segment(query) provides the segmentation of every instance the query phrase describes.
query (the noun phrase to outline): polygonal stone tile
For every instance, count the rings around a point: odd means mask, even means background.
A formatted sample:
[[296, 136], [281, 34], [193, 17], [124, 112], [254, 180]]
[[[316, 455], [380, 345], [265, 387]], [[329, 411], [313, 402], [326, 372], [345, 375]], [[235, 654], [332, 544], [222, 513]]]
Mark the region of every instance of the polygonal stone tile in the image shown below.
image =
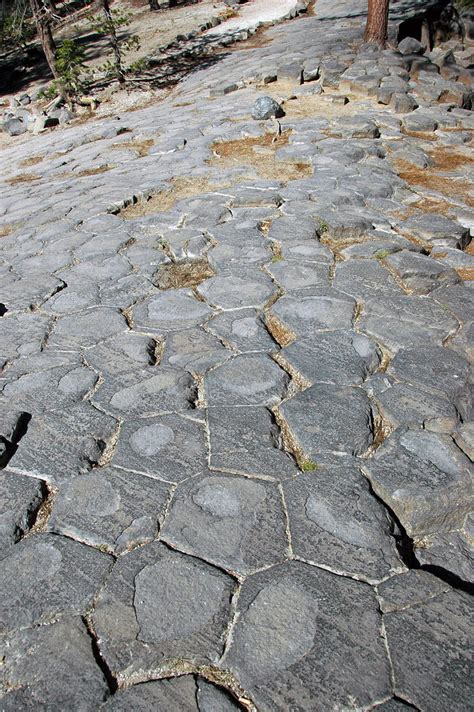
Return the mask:
[[369, 399], [362, 389], [355, 387], [343, 387], [322, 383], [311, 387], [282, 404], [280, 409], [292, 433], [303, 452], [311, 459], [319, 453], [330, 452], [360, 455], [366, 451], [373, 441], [373, 415]]
[[133, 708], [133, 712], [150, 712], [150, 710], [178, 710], [182, 712], [237, 712], [240, 708], [225, 691], [207, 682], [201, 678], [196, 678], [192, 675], [184, 675], [176, 678], [164, 679], [136, 685], [124, 690], [116, 692], [101, 709], [111, 712], [130, 712]]
[[288, 556], [288, 545], [286, 533], [286, 522], [280, 494], [276, 484], [225, 475], [207, 475], [191, 480], [178, 488], [163, 528], [162, 538], [175, 548], [199, 557], [231, 572], [243, 575], [267, 565], [280, 562]]
[[352, 331], [342, 330], [324, 332], [318, 332], [310, 339], [297, 340], [280, 352], [280, 357], [302, 376], [304, 380], [310, 383], [323, 382], [332, 382], [341, 385], [359, 384], [380, 365], [380, 357], [376, 344], [364, 335]]
[[290, 562], [250, 577], [243, 585], [238, 605], [239, 617], [235, 626], [230, 647], [222, 664], [235, 675], [259, 709], [282, 710], [297, 706], [301, 710], [323, 710], [343, 708], [350, 704], [357, 708], [370, 707], [374, 702], [390, 695], [389, 665], [380, 632], [380, 616], [374, 592], [367, 585], [297, 562]]
[[149, 279], [140, 274], [131, 274], [123, 277], [116, 281], [107, 282], [103, 285], [100, 285], [99, 294], [100, 303], [104, 306], [117, 307], [123, 310], [127, 309], [138, 301], [143, 299], [151, 293], [155, 291], [154, 286]]
[[272, 405], [279, 402], [285, 393], [289, 380], [287, 374], [268, 356], [261, 354], [243, 354], [233, 359], [205, 376], [205, 394], [209, 406], [228, 405]]
[[157, 361], [157, 353], [160, 349], [160, 343], [151, 337], [137, 334], [129, 331], [95, 346], [87, 351], [87, 363], [99, 373], [115, 376], [119, 374], [127, 373], [141, 369], [146, 366], [154, 366]]
[[216, 276], [206, 280], [199, 285], [198, 290], [209, 304], [226, 309], [234, 309], [246, 307], [263, 308], [276, 291], [274, 284], [265, 273], [255, 268], [243, 268], [233, 272], [223, 271]]
[[455, 445], [449, 437], [425, 431], [398, 430], [380, 447], [373, 458], [365, 462], [363, 468], [375, 492], [395, 514], [409, 536], [418, 539], [427, 535], [445, 532], [462, 527], [465, 517], [473, 507], [471, 463]]
[[58, 315], [62, 315], [80, 311], [99, 304], [98, 288], [94, 288], [90, 283], [83, 283], [82, 285], [78, 284], [73, 288], [69, 287], [62, 290], [49, 299], [43, 306], [44, 311]]
[[225, 269], [239, 268], [239, 265], [247, 266], [251, 264], [263, 264], [269, 260], [271, 256], [270, 245], [265, 245], [264, 239], [262, 235], [258, 230], [240, 228], [235, 230], [235, 234], [231, 235], [226, 235], [223, 240], [218, 232], [213, 231], [219, 244], [211, 249], [208, 256], [210, 264], [218, 271]]
[[195, 398], [195, 385], [192, 377], [181, 370], [160, 367], [156, 368], [145, 368], [116, 376], [110, 375], [94, 394], [93, 401], [99, 405], [105, 410], [128, 417], [150, 417], [164, 412], [175, 411], [185, 411], [191, 409]]
[[258, 311], [253, 309], [244, 309], [231, 312], [223, 312], [218, 314], [209, 321], [207, 325], [208, 331], [214, 334], [232, 347], [242, 352], [257, 351], [267, 351], [276, 350], [276, 344], [265, 327]]
[[176, 658], [195, 664], [216, 662], [222, 652], [230, 611], [230, 599], [235, 585], [232, 578], [210, 565], [192, 557], [171, 551], [161, 544], [153, 543], [140, 548], [118, 560], [106, 585], [100, 594], [93, 615], [93, 624], [99, 638], [100, 651], [114, 675], [122, 682], [138, 671], [165, 669]]
[[399, 224], [398, 228], [402, 234], [406, 234], [436, 245], [442, 245], [464, 249], [469, 242], [469, 233], [468, 229], [462, 226], [457, 222], [438, 214], [426, 213], [421, 213], [411, 217]]
[[450, 349], [434, 345], [421, 345], [401, 350], [395, 357], [390, 365], [388, 372], [393, 374], [399, 380], [416, 385], [428, 392], [439, 393], [452, 402], [464, 418], [468, 418], [471, 408], [470, 380], [471, 376], [471, 370], [469, 362]]
[[349, 463], [343, 467], [322, 468], [315, 472], [303, 473], [283, 483], [283, 487], [288, 512], [293, 551], [297, 555], [317, 565], [322, 565], [340, 573], [375, 581], [404, 568], [396, 549], [392, 523], [386, 511], [370, 491], [368, 483], [357, 468]]
[[[420, 427], [435, 432], [451, 432], [456, 426], [459, 420], [459, 415], [452, 402], [438, 393], [425, 390], [409, 383], [397, 382], [384, 374], [380, 374], [380, 376], [370, 380], [366, 385], [368, 392], [376, 399], [377, 407], [384, 419], [394, 429], [401, 426], [412, 427]], [[426, 366], [425, 362], [420, 361], [420, 370]]]
[[183, 368], [192, 373], [203, 373], [231, 358], [231, 352], [224, 347], [220, 341], [213, 336], [199, 329], [189, 329], [182, 331], [170, 333], [166, 339], [164, 351], [162, 358], [162, 363]]
[[334, 258], [333, 254], [327, 246], [315, 239], [297, 240], [285, 241], [281, 244], [280, 248], [283, 259], [289, 262], [322, 263], [332, 263]]
[[471, 663], [469, 652], [473, 620], [472, 602], [467, 595], [451, 590], [433, 598], [422, 604], [384, 615], [385, 630], [394, 670], [394, 690], [396, 694], [409, 701], [419, 709], [427, 709], [434, 712], [442, 712], [447, 709], [462, 711], [466, 709], [466, 704], [472, 695], [470, 676]]
[[287, 292], [309, 287], [322, 287], [329, 286], [329, 265], [315, 262], [307, 264], [298, 262], [292, 262], [288, 263], [283, 260], [272, 264], [268, 265], [268, 270], [277, 283]]
[[50, 320], [48, 316], [38, 313], [32, 313], [13, 315], [7, 314], [2, 319], [2, 335], [0, 357], [0, 366], [3, 367], [5, 363], [21, 356], [26, 356], [38, 353], [48, 333]]
[[[64, 281], [51, 275], [42, 275], [36, 274], [15, 281], [2, 290], [4, 295], [8, 295], [4, 299], [7, 308], [9, 312], [32, 309], [38, 308], [52, 296], [61, 291], [65, 285]], [[19, 315], [17, 316], [28, 317], [32, 316], [28, 314]], [[36, 320], [40, 318], [40, 314], [35, 314]]]
[[268, 237], [273, 240], [285, 242], [299, 240], [317, 240], [316, 222], [309, 217], [296, 218], [283, 216], [273, 221], [269, 229]]
[[474, 552], [473, 548], [474, 534], [474, 514], [470, 513], [467, 517], [463, 528], [458, 530], [425, 538], [422, 546], [416, 547], [414, 551], [415, 557], [421, 566], [426, 567], [430, 570], [447, 572], [460, 582], [474, 583]]
[[87, 609], [102, 583], [113, 562], [112, 558], [106, 554], [69, 539], [48, 534], [38, 534], [20, 542], [6, 550], [1, 558], [0, 577], [0, 630], [5, 631], [46, 622], [65, 613], [83, 614]]
[[451, 589], [450, 585], [426, 571], [414, 569], [411, 569], [400, 575], [396, 575], [379, 584], [377, 588], [380, 607], [382, 613], [389, 613], [403, 610], [412, 606], [421, 604]]
[[453, 285], [461, 281], [456, 271], [434, 259], [423, 255], [414, 253], [410, 251], [402, 250], [386, 257], [384, 261], [410, 291], [416, 294], [427, 294], [437, 287], [449, 285]]
[[105, 678], [95, 659], [90, 637], [80, 617], [66, 617], [55, 623], [22, 630], [0, 638], [0, 654], [2, 661], [0, 676], [0, 684], [4, 691], [0, 696], [0, 708], [6, 712], [34, 709], [41, 710], [80, 710], [84, 712], [95, 712], [108, 695], [109, 689]]
[[8, 472], [2, 471], [0, 475], [0, 551], [16, 543], [29, 528], [34, 520], [36, 513], [42, 502], [45, 492], [44, 483], [40, 480]]
[[179, 482], [194, 475], [206, 467], [207, 461], [207, 452], [205, 432], [203, 422], [175, 415], [165, 415], [160, 417], [127, 421], [123, 424], [113, 459], [113, 464], [128, 470], [138, 471], [168, 482]]
[[91, 369], [80, 364], [72, 368], [68, 367], [53, 368], [49, 370], [22, 374], [20, 369], [18, 377], [13, 380], [16, 374], [14, 370], [8, 372], [8, 378], [12, 380], [6, 383], [2, 390], [3, 395], [14, 402], [17, 406], [31, 413], [40, 413], [52, 410], [61, 410], [70, 406], [76, 402], [82, 401], [93, 388], [98, 380], [98, 375]]
[[418, 344], [424, 344], [431, 342], [441, 344], [448, 335], [455, 333], [459, 326], [457, 320], [446, 310], [430, 299], [413, 295], [387, 298], [374, 298], [366, 302], [359, 323], [359, 329], [373, 336], [393, 352]]
[[55, 326], [53, 334], [49, 338], [48, 345], [53, 348], [69, 350], [76, 350], [90, 347], [112, 336], [117, 336], [129, 328], [123, 315], [117, 310], [105, 307], [94, 307], [81, 313], [62, 316]]
[[289, 295], [281, 298], [271, 307], [270, 320], [267, 316], [267, 322], [271, 327], [271, 333], [274, 332], [271, 319], [276, 318], [283, 328], [299, 337], [307, 337], [311, 338], [316, 331], [328, 329], [351, 329], [352, 321], [356, 306], [356, 302], [350, 297], [338, 291], [328, 288], [319, 290], [313, 289], [308, 290], [298, 295]]
[[264, 407], [223, 407], [208, 408], [208, 415], [210, 442], [210, 465], [215, 469], [241, 474], [258, 475], [281, 479], [295, 474], [295, 462], [283, 449], [281, 434], [272, 414]]
[[129, 262], [121, 255], [114, 255], [105, 259], [101, 255], [88, 259], [65, 270], [60, 273], [61, 278], [68, 284], [85, 280], [97, 284], [103, 284], [108, 280], [115, 281], [127, 275], [131, 272], [131, 267]]
[[22, 437], [18, 448], [8, 463], [9, 469], [44, 479], [49, 482], [59, 484], [91, 469], [92, 464], [99, 461], [106, 445], [114, 436], [117, 426], [117, 420], [99, 411], [88, 403], [79, 403], [65, 410], [34, 416], [28, 424], [27, 432]]
[[133, 323], [135, 329], [151, 333], [161, 333], [176, 330], [181, 330], [204, 323], [212, 312], [209, 306], [196, 299], [192, 291], [187, 289], [178, 289], [166, 291], [150, 297], [143, 302], [133, 307]]
[[334, 280], [334, 287], [352, 296], [361, 301], [378, 296], [388, 297], [392, 296], [396, 297], [402, 293], [400, 288], [396, 283], [387, 270], [385, 269], [376, 261], [370, 260], [352, 260], [338, 263]]
[[62, 487], [54, 503], [48, 526], [49, 531], [61, 534], [97, 547], [105, 547], [113, 552], [118, 553], [129, 550], [157, 538], [159, 526], [162, 520], [170, 494], [170, 486], [142, 475], [112, 467], [95, 469], [72, 480]]

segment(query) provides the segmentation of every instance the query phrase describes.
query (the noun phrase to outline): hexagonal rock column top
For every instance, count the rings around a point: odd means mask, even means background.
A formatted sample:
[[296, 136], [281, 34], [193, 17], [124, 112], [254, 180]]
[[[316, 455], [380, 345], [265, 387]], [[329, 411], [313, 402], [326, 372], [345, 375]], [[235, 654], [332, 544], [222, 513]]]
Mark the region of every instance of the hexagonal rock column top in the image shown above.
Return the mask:
[[212, 468], [229, 472], [282, 479], [297, 474], [295, 460], [283, 450], [280, 431], [271, 413], [264, 407], [229, 407], [223, 406], [208, 408], [208, 419], [210, 442], [210, 464]]
[[146, 368], [125, 374], [120, 374], [119, 377], [108, 376], [103, 384], [98, 389], [94, 395], [93, 401], [99, 405], [105, 410], [126, 417], [151, 417], [165, 412], [191, 410], [196, 394], [194, 380], [189, 374], [179, 369], [160, 368]]
[[[299, 338], [311, 338], [317, 331], [329, 329], [351, 329], [353, 317], [356, 307], [356, 303], [354, 299], [334, 289], [327, 288], [325, 289], [308, 289], [296, 295], [292, 294], [281, 298], [272, 306], [270, 314], [278, 320], [283, 328], [291, 332]], [[271, 319], [267, 319], [267, 323], [271, 324]]]
[[221, 665], [233, 672], [259, 709], [284, 710], [296, 705], [299, 709], [324, 710], [351, 706], [364, 708], [391, 695], [389, 665], [380, 630], [381, 619], [375, 595], [369, 586], [299, 562], [289, 562], [250, 577], [243, 585], [238, 605], [240, 615], [233, 632], [232, 643]]
[[6, 550], [0, 561], [0, 632], [45, 622], [61, 614], [81, 614], [85, 612], [101, 585], [113, 562], [112, 558], [106, 554], [69, 539], [48, 534], [39, 534], [24, 540]]
[[394, 375], [398, 380], [417, 385], [428, 393], [438, 393], [446, 397], [462, 415], [464, 419], [468, 419], [471, 408], [471, 395], [470, 391], [471, 369], [468, 361], [449, 348], [429, 344], [408, 348], [400, 351], [395, 357], [386, 372]]
[[241, 477], [209, 475], [193, 479], [178, 488], [176, 493], [162, 533], [162, 538], [176, 548], [209, 561], [229, 571], [244, 575], [267, 565], [279, 562], [288, 556], [288, 544], [286, 532], [286, 521], [280, 494], [275, 483], [251, 480]]
[[280, 409], [294, 437], [308, 458], [317, 457], [318, 453], [330, 452], [360, 455], [366, 451], [373, 441], [373, 415], [369, 399], [364, 391], [357, 387], [340, 387], [323, 383], [311, 387], [282, 404]]
[[[470, 646], [472, 639], [473, 611], [472, 601], [467, 594], [451, 590], [443, 592], [436, 583], [430, 593], [426, 592], [424, 600], [420, 602], [419, 580], [414, 578], [410, 581], [403, 575], [403, 580], [404, 595], [403, 605], [390, 606], [392, 611], [384, 614], [385, 629], [394, 671], [394, 692], [418, 708], [438, 712], [443, 712], [448, 709], [460, 712], [466, 709], [466, 701], [472, 697], [472, 664], [470, 656]], [[380, 589], [385, 597], [384, 583]], [[387, 599], [384, 606], [387, 611]]]
[[[38, 709], [79, 710], [86, 712], [95, 712], [106, 698], [109, 692], [108, 686], [103, 674], [94, 657], [90, 638], [83, 623], [79, 617], [66, 617], [55, 623], [22, 630], [0, 638], [0, 656], [2, 660], [0, 671], [0, 686], [6, 690], [4, 694], [0, 694], [0, 706], [2, 710]], [[29, 585], [34, 585], [33, 579]]]
[[180, 482], [198, 473], [207, 467], [207, 451], [204, 422], [175, 415], [166, 415], [159, 417], [126, 421], [122, 427], [112, 464], [170, 482]]
[[274, 341], [263, 324], [258, 310], [250, 309], [239, 310], [232, 312], [222, 312], [211, 319], [207, 325], [207, 330], [215, 335], [234, 348], [242, 352], [268, 351], [277, 349]]
[[366, 302], [359, 323], [359, 329], [374, 337], [392, 351], [396, 352], [401, 348], [408, 348], [416, 344], [436, 343], [440, 345], [448, 335], [455, 333], [459, 326], [458, 321], [445, 309], [429, 298], [423, 298], [415, 295], [395, 297], [370, 299]]
[[198, 290], [208, 303], [226, 309], [234, 309], [246, 307], [263, 308], [272, 296], [277, 291], [271, 279], [263, 272], [255, 268], [242, 268], [234, 272], [225, 271], [205, 281], [199, 285]]
[[178, 658], [188, 660], [193, 664], [216, 662], [222, 652], [226, 630], [230, 615], [230, 601], [235, 583], [233, 579], [212, 566], [192, 557], [171, 551], [161, 544], [153, 543], [140, 548], [118, 560], [106, 585], [99, 597], [93, 616], [94, 627], [99, 637], [101, 653], [114, 674], [124, 683], [133, 672], [164, 669]]
[[473, 507], [473, 477], [471, 463], [455, 445], [449, 437], [425, 431], [409, 430], [399, 430], [390, 437], [371, 459], [364, 462], [363, 469], [377, 495], [390, 507], [410, 537], [421, 538], [427, 535], [462, 528], [466, 516]]
[[127, 689], [116, 692], [101, 709], [111, 712], [150, 712], [150, 710], [175, 710], [181, 712], [237, 712], [241, 709], [224, 690], [215, 686], [199, 677], [197, 678], [192, 675], [185, 675], [176, 678], [166, 679], [135, 685]]
[[392, 531], [392, 523], [385, 509], [372, 494], [364, 477], [350, 462], [341, 467], [320, 468], [317, 472], [307, 472], [283, 483], [283, 489], [287, 506], [293, 551], [298, 556], [314, 564], [328, 567], [335, 572], [375, 582], [394, 572], [399, 572], [405, 568], [397, 552]]
[[43, 481], [34, 478], [23, 476], [18, 474], [4, 471], [0, 477], [0, 551], [16, 543], [29, 528], [34, 520], [35, 514], [42, 503], [45, 490]]
[[61, 317], [56, 325], [47, 345], [53, 348], [77, 350], [90, 347], [106, 339], [127, 331], [128, 326], [124, 317], [118, 310], [105, 307], [94, 307], [81, 313]]
[[351, 331], [339, 329], [335, 331], [319, 332], [308, 338], [299, 339], [281, 351], [280, 356], [309, 383], [324, 382], [330, 381], [339, 385], [354, 385], [362, 383], [368, 375], [378, 367], [380, 360], [380, 356], [376, 344], [364, 335]]
[[207, 374], [205, 378], [205, 396], [209, 406], [258, 405], [273, 405], [280, 402], [287, 388], [289, 377], [269, 356], [261, 354], [242, 354]]
[[49, 530], [83, 541], [92, 546], [105, 547], [114, 553], [121, 553], [153, 540], [158, 536], [159, 524], [162, 520], [170, 494], [171, 486], [137, 473], [110, 467], [93, 470], [89, 473], [79, 476], [63, 486], [55, 500], [48, 524]]
[[206, 304], [196, 299], [192, 291], [188, 289], [177, 289], [163, 292], [152, 296], [133, 308], [133, 320], [134, 328], [141, 331], [157, 334], [175, 330], [179, 330], [202, 324], [212, 313], [211, 308]]

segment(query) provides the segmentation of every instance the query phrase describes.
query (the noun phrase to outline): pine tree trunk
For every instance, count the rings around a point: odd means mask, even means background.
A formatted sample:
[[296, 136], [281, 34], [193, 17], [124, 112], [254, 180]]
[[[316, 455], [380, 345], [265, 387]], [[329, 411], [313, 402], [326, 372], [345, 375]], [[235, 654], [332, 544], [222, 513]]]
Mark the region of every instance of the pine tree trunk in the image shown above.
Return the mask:
[[149, 0], [149, 2], [150, 10], [155, 11], [155, 10], [159, 10], [159, 4], [158, 0]]
[[53, 36], [51, 26], [51, 20], [41, 0], [30, 0], [30, 4], [32, 12], [36, 25], [38, 33], [47, 62], [54, 77], [58, 78], [58, 73], [55, 60], [56, 47]]
[[122, 58], [115, 28], [113, 19], [110, 8], [109, 0], [101, 0], [102, 7], [106, 18], [109, 34], [109, 39], [114, 56], [115, 71], [117, 79], [121, 85], [125, 83], [125, 78], [122, 63]]
[[387, 38], [389, 5], [389, 0], [368, 0], [368, 9], [367, 22], [364, 35], [364, 41], [375, 43], [380, 46], [384, 46]]

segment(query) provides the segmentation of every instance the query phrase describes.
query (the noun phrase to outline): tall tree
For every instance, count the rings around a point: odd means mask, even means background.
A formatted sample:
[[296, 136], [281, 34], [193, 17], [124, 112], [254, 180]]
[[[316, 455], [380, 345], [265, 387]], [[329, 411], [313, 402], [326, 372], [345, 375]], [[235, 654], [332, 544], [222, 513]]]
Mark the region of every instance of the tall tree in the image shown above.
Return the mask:
[[52, 15], [49, 7], [45, 6], [43, 0], [29, 0], [31, 9], [36, 25], [38, 34], [47, 62], [54, 77], [58, 78], [58, 73], [55, 60], [56, 46], [52, 32]]
[[367, 21], [364, 36], [364, 40], [367, 42], [375, 43], [382, 47], [384, 46], [387, 39], [388, 25], [389, 0], [368, 0], [368, 10]]
[[119, 41], [117, 36], [116, 29], [118, 22], [115, 21], [111, 10], [109, 0], [101, 0], [100, 2], [105, 20], [104, 26], [108, 35], [110, 44], [113, 52], [114, 57], [115, 75], [121, 85], [125, 84], [125, 79], [122, 61], [122, 55]]

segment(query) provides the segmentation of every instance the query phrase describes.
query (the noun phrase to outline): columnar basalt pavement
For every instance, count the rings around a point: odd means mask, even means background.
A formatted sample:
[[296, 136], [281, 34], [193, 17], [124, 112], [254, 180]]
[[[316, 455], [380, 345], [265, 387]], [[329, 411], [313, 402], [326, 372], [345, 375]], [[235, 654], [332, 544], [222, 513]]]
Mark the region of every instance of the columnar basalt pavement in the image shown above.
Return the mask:
[[[0, 710], [322, 711], [419, 709], [427, 712], [466, 711], [472, 703], [472, 520], [473, 425], [470, 421], [474, 258], [471, 250], [473, 113], [469, 110], [469, 71], [456, 54], [439, 48], [427, 53], [411, 41], [379, 51], [362, 46], [365, 1], [319, 0], [313, 11], [214, 55], [215, 61], [190, 73], [164, 100], [145, 109], [16, 140], [1, 152], [0, 325], [1, 380], [0, 437]], [[259, 121], [250, 116], [257, 97], [268, 95], [283, 103], [285, 117]], [[393, 2], [390, 31], [393, 37], [410, 3]]]

